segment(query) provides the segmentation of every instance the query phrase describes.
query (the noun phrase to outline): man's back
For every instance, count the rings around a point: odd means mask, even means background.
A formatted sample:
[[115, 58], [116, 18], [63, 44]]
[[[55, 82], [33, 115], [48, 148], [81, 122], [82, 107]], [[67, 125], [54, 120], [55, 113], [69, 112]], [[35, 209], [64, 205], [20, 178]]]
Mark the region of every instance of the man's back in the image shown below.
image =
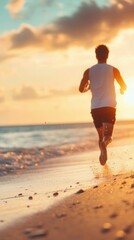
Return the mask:
[[100, 63], [93, 66], [89, 69], [89, 73], [90, 87], [92, 93], [91, 108], [92, 109], [96, 108], [109, 106], [110, 107], [115, 107], [116, 105], [115, 89], [114, 84], [114, 75], [113, 68], [112, 66], [105, 63]]

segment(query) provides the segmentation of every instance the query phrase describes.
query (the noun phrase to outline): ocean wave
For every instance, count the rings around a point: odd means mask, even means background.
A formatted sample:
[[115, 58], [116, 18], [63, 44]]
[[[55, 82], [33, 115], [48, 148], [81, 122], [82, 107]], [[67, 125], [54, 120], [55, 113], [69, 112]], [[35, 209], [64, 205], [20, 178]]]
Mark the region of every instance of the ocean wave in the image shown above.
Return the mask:
[[27, 149], [23, 148], [11, 149], [1, 149], [0, 152], [0, 176], [6, 175], [11, 173], [15, 173], [32, 167], [36, 167], [41, 164], [45, 163], [45, 161], [50, 160], [48, 159], [60, 157], [82, 152], [82, 151], [91, 150], [95, 149], [96, 145], [96, 141], [88, 141], [86, 142], [82, 142], [78, 144], [67, 144], [43, 147], [44, 148], [35, 148]]
[[[98, 148], [98, 140], [97, 133], [93, 126], [93, 125], [88, 126], [87, 124], [68, 124], [64, 125], [57, 125], [47, 126], [46, 131], [42, 132], [41, 127], [37, 126], [28, 127], [14, 127], [13, 129], [8, 127], [1, 128], [0, 154], [0, 176], [1, 176], [13, 173], [17, 173], [21, 172], [26, 169], [32, 168], [42, 164], [52, 158], [58, 158], [56, 157], [66, 156], [85, 151], [92, 151]], [[115, 126], [114, 133], [114, 137], [117, 141], [124, 138], [129, 138], [134, 136], [134, 121], [130, 122], [118, 122]]]

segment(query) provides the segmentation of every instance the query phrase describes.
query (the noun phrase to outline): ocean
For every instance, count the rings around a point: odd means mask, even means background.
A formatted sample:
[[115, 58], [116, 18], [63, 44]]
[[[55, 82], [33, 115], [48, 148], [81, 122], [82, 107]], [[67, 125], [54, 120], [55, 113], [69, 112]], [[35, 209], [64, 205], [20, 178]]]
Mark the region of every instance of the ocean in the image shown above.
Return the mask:
[[[97, 134], [95, 129], [92, 123], [72, 123], [67, 124], [50, 124], [38, 125], [16, 126], [1, 126], [0, 129], [0, 176], [16, 173], [23, 171], [32, 167], [36, 167], [47, 161], [52, 158], [64, 156], [83, 152], [84, 151], [92, 151], [98, 148], [98, 143]], [[134, 121], [118, 121], [115, 126], [114, 137], [116, 140], [121, 139], [127, 137], [134, 137]]]

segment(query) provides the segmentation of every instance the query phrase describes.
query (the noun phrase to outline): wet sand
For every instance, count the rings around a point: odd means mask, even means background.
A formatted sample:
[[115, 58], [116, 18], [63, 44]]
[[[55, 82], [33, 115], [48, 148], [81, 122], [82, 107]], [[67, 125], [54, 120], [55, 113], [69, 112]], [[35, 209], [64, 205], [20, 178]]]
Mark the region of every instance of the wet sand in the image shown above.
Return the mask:
[[72, 239], [70, 240], [79, 239], [92, 239], [100, 239], [129, 239], [134, 240], [134, 217], [133, 213], [134, 209], [134, 203], [133, 199], [134, 191], [134, 174], [125, 174], [123, 175], [118, 175], [114, 176], [106, 183], [92, 187], [91, 189], [85, 190], [81, 189], [58, 205], [45, 212], [39, 213], [30, 217], [26, 219], [22, 219], [18, 224], [14, 224], [0, 234], [2, 240], [11, 239], [18, 239], [22, 240], [29, 239], [59, 239], [63, 240]]
[[11, 239], [49, 239], [73, 239], [71, 240], [80, 239], [134, 239], [134, 219], [133, 215], [134, 203], [133, 199], [134, 189], [134, 176], [133, 169], [134, 163], [133, 148], [133, 139], [129, 140], [129, 146], [124, 142], [121, 147], [115, 146], [108, 149], [109, 157], [108, 164], [104, 167], [100, 166], [98, 162], [98, 151], [84, 153], [76, 156], [65, 157], [56, 161], [56, 159], [51, 161], [51, 166], [46, 164], [43, 169], [39, 169], [34, 172], [28, 172], [22, 175], [11, 177], [11, 175], [8, 180], [4, 178], [1, 190], [2, 195], [0, 199], [1, 207], [1, 217], [0, 221], [1, 227], [0, 236], [2, 240]]

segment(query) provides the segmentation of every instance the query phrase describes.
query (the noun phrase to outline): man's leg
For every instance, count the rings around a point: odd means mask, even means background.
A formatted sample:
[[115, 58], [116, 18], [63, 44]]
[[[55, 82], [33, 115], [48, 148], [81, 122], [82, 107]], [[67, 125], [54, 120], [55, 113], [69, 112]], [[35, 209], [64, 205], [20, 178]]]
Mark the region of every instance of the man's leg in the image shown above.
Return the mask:
[[99, 160], [101, 165], [104, 165], [107, 159], [106, 147], [104, 148], [102, 147], [102, 143], [104, 135], [104, 130], [101, 117], [102, 116], [102, 112], [101, 108], [97, 108], [99, 109], [93, 109], [91, 112], [94, 122], [95, 127], [97, 131], [99, 139], [99, 140], [98, 144], [99, 142], [100, 153]]
[[103, 127], [99, 127], [101, 128], [96, 128], [98, 134], [99, 140], [99, 147], [101, 147], [101, 143], [103, 139], [104, 135], [103, 134]]
[[107, 160], [107, 150], [106, 148], [109, 142], [110, 144], [112, 135], [113, 130], [113, 126], [115, 121], [115, 114], [116, 110], [113, 108], [105, 107], [103, 108], [93, 109], [91, 112], [94, 122], [95, 127], [97, 131], [99, 138], [99, 147], [101, 152], [100, 155], [99, 160], [101, 165], [105, 165], [105, 164]]
[[98, 133], [99, 139], [99, 147], [101, 152], [100, 153], [99, 160], [101, 165], [105, 165], [105, 164], [107, 160], [107, 152], [105, 144], [103, 143], [104, 135], [104, 127], [99, 127], [101, 128], [96, 128]]
[[107, 160], [107, 145], [112, 141], [112, 137], [113, 129], [116, 117], [116, 109], [114, 108], [108, 107], [106, 107], [102, 109], [102, 120], [103, 124], [102, 122], [103, 128], [103, 139], [101, 145], [101, 151], [100, 160], [102, 161], [100, 161], [102, 165], [106, 165], [105, 164]]
[[112, 136], [114, 124], [110, 123], [103, 123], [103, 130], [104, 134], [103, 137], [103, 141], [106, 147], [111, 141], [112, 143]]
[[103, 125], [104, 133], [103, 142], [104, 142], [106, 146], [112, 141], [112, 137], [113, 129], [116, 118], [116, 110], [115, 108], [107, 107], [105, 109], [104, 107], [103, 118]]
[[102, 133], [103, 133], [102, 141], [100, 143], [100, 147], [101, 153], [99, 158], [101, 165], [105, 165], [107, 160], [107, 145], [112, 141], [112, 137], [113, 129], [114, 124], [110, 123], [103, 123]]
[[106, 162], [107, 158], [106, 147], [104, 146], [103, 148], [102, 141], [103, 143], [104, 133], [104, 128], [102, 127], [98, 128], [97, 129], [96, 127], [97, 131], [99, 138], [99, 143], [100, 153], [99, 160], [101, 165], [104, 165]]

